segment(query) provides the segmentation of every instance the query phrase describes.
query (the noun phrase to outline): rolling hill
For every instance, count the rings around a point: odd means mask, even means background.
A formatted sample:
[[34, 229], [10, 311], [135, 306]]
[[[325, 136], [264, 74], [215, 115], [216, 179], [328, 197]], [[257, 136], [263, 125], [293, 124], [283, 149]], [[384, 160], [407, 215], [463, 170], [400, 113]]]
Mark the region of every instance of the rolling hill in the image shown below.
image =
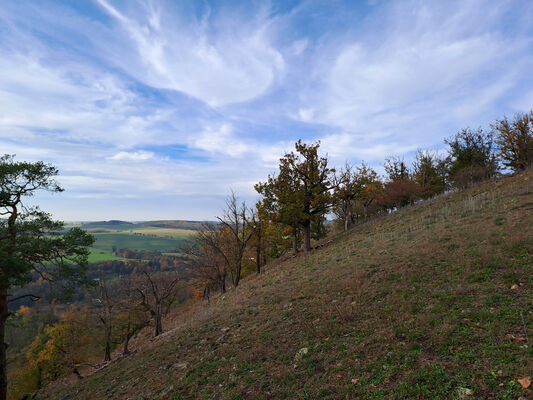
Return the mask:
[[493, 181], [462, 192], [448, 194], [358, 226], [349, 232], [329, 237], [313, 252], [275, 261], [267, 266], [263, 274], [245, 279], [240, 286], [214, 298], [210, 303], [196, 302], [185, 305], [165, 322], [166, 334], [151, 340], [145, 331], [135, 341], [136, 352], [80, 380], [66, 379], [52, 384], [38, 393], [37, 399], [380, 399], [506, 399], [533, 398], [532, 387], [525, 388], [533, 372], [533, 170], [522, 174]]

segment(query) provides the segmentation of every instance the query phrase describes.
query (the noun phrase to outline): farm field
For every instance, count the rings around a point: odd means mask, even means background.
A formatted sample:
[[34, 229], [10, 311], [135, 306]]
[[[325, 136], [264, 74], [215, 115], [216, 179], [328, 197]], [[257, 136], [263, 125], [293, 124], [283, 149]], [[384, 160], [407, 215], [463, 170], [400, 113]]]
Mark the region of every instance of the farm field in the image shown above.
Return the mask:
[[148, 222], [134, 223], [116, 220], [112, 221], [89, 222], [78, 224], [71, 223], [66, 225], [67, 229], [77, 226], [82, 228], [94, 235], [95, 239], [89, 258], [89, 263], [110, 260], [119, 260], [123, 258], [112, 255], [112, 249], [128, 249], [142, 251], [159, 252], [167, 254], [179, 254], [181, 247], [186, 244], [189, 239], [194, 234], [195, 230], [181, 228], [181, 226], [199, 227], [201, 223], [190, 221], [153, 221], [157, 226], [153, 226]]

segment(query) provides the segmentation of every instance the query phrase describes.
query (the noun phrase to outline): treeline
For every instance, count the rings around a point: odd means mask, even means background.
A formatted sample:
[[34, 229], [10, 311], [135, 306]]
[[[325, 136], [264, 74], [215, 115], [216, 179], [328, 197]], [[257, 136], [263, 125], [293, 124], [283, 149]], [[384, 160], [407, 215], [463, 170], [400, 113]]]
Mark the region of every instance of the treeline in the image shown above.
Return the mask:
[[446, 154], [423, 150], [418, 151], [413, 163], [409, 165], [401, 157], [393, 156], [383, 161], [385, 176], [380, 176], [376, 170], [363, 162], [359, 165], [346, 164], [339, 169], [330, 166], [328, 158], [319, 154], [320, 142], [307, 144], [299, 140], [295, 145], [295, 151], [285, 154], [280, 160], [278, 172], [254, 186], [261, 198], [250, 208], [233, 193], [228, 197], [225, 208], [217, 223], [205, 224], [195, 237], [194, 246], [188, 249], [189, 262], [196, 278], [195, 296], [209, 298], [209, 293], [214, 290], [226, 291], [228, 283], [237, 286], [243, 276], [255, 270], [258, 274], [267, 260], [279, 257], [290, 249], [295, 252], [312, 250], [312, 241], [324, 237], [328, 231], [327, 216], [333, 214], [337, 228], [347, 230], [359, 222], [378, 215], [385, 215], [407, 205], [430, 198], [450, 190], [469, 187], [506, 171], [520, 171], [531, 167], [533, 163], [533, 111], [517, 115], [513, 119], [504, 118], [496, 121], [487, 129], [465, 128], [446, 140]]

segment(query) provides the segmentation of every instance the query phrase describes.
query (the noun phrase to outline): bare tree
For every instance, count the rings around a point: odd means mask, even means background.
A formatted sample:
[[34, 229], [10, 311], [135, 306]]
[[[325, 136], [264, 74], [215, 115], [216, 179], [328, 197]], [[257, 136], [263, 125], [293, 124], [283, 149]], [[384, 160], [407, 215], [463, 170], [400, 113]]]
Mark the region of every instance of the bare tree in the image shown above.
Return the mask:
[[230, 274], [234, 286], [238, 286], [241, 278], [242, 266], [242, 260], [248, 243], [252, 236], [253, 232], [248, 226], [248, 220], [247, 216], [248, 212], [245, 202], [239, 203], [233, 191], [226, 201], [226, 208], [223, 213], [223, 216], [218, 218], [222, 226], [222, 232], [227, 234], [226, 258], [229, 260], [230, 268]]
[[333, 210], [338, 219], [343, 222], [344, 231], [348, 230], [354, 222], [355, 217], [354, 212], [356, 195], [355, 190], [354, 175], [353, 166], [346, 162], [345, 167], [338, 172], [340, 173], [335, 173], [334, 178], [335, 182], [338, 182], [334, 192], [334, 206]]
[[208, 223], [204, 223], [201, 230], [198, 231], [195, 238], [195, 244], [187, 250], [189, 257], [189, 262], [198, 278], [202, 279], [208, 284], [214, 284], [218, 286], [222, 292], [226, 292], [226, 283], [228, 271], [231, 267], [231, 262], [226, 248], [227, 244], [224, 237], [224, 233], [217, 224]]
[[112, 332], [114, 319], [113, 317], [114, 299], [111, 298], [109, 293], [108, 284], [103, 276], [98, 280], [98, 285], [95, 289], [95, 296], [92, 303], [96, 306], [96, 313], [98, 320], [102, 323], [104, 330], [104, 362], [110, 361], [111, 359]]
[[255, 251], [256, 272], [260, 275], [263, 260], [264, 232], [264, 219], [261, 212], [260, 207], [260, 203], [257, 203], [256, 210], [252, 210], [249, 225], [252, 236], [251, 239], [251, 244]]
[[129, 342], [132, 337], [149, 323], [149, 318], [147, 318], [146, 311], [142, 305], [138, 303], [138, 293], [136, 289], [136, 284], [131, 276], [121, 278], [121, 284], [118, 289], [118, 302], [115, 307], [116, 309], [116, 317], [115, 322], [117, 334], [116, 335], [118, 339], [117, 344], [123, 344], [123, 349], [122, 354], [126, 355], [130, 353], [129, 348]]
[[141, 305], [145, 310], [149, 312], [154, 322], [154, 336], [158, 336], [163, 332], [162, 325], [162, 316], [169, 312], [170, 307], [177, 297], [178, 291], [177, 283], [181, 280], [178, 274], [171, 276], [168, 274], [152, 274], [147, 271], [142, 271], [142, 278], [138, 280], [136, 290], [139, 294], [141, 298]]

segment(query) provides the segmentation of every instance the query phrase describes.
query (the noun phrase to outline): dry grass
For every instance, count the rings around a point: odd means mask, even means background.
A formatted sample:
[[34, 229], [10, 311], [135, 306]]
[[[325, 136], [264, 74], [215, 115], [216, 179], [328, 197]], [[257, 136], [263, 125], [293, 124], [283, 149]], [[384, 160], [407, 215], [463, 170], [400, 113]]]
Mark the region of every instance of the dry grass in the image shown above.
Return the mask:
[[[236, 288], [210, 302], [189, 304], [178, 312], [166, 325], [175, 327], [155, 341], [143, 333], [133, 345], [137, 350], [134, 354], [74, 384], [54, 384], [42, 391], [37, 398], [62, 399], [68, 394], [74, 399], [361, 399], [453, 399], [461, 395], [473, 398], [515, 399], [521, 396], [533, 398], [532, 389], [522, 389], [516, 380], [533, 375], [533, 175], [532, 171], [485, 184], [464, 192], [449, 194], [360, 226], [347, 234], [339, 235], [329, 244], [314, 252], [269, 265], [261, 276], [248, 277]], [[294, 358], [301, 348], [308, 348], [308, 353]]]

